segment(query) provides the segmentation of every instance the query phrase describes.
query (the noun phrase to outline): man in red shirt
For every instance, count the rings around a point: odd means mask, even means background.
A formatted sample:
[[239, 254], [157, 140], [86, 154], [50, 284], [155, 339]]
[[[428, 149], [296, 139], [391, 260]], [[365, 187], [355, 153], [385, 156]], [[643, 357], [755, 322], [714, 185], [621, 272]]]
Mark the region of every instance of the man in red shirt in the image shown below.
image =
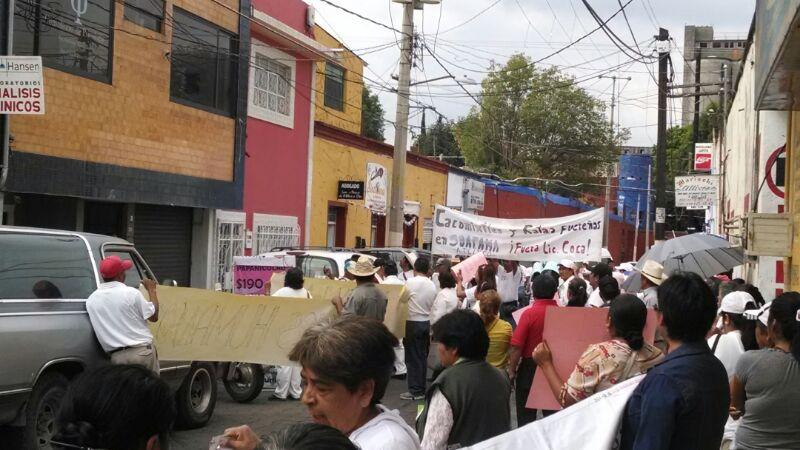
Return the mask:
[[533, 281], [533, 305], [523, 313], [517, 326], [512, 336], [508, 368], [508, 374], [511, 382], [515, 384], [515, 394], [518, 428], [536, 420], [536, 410], [532, 410], [525, 407], [531, 387], [536, 367], [535, 363], [532, 358], [532, 352], [542, 340], [546, 308], [559, 305], [553, 299], [558, 287], [557, 281], [551, 276], [547, 274], [542, 274]]

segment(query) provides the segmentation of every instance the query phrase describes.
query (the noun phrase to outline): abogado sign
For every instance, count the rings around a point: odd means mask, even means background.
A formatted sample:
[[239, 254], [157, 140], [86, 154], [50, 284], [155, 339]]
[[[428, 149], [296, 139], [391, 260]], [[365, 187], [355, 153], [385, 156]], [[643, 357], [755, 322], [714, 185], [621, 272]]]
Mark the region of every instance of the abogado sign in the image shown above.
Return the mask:
[[719, 180], [718, 175], [692, 175], [688, 176], [675, 176], [675, 206], [690, 209], [704, 209], [716, 205]]
[[44, 89], [42, 71], [42, 61], [40, 56], [0, 56], [0, 114], [16, 114], [39, 115], [45, 113]]
[[341, 200], [360, 200], [364, 199], [364, 182], [358, 181], [338, 181], [338, 193], [337, 197]]

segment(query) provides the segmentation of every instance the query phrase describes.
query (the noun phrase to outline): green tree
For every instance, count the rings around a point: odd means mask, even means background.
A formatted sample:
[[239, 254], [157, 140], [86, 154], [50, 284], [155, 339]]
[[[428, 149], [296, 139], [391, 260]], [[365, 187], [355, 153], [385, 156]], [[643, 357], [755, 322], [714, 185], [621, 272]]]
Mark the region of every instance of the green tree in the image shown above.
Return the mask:
[[418, 149], [421, 154], [439, 158], [448, 163], [458, 167], [464, 166], [465, 162], [460, 149], [456, 140], [452, 124], [444, 121], [440, 118], [429, 128], [423, 128], [421, 132], [417, 137], [414, 144]]
[[[613, 136], [604, 113], [605, 105], [575, 84], [573, 78], [555, 69], [540, 69], [535, 67], [528, 58], [522, 55], [515, 55], [503, 66], [495, 66], [483, 82], [479, 97], [480, 107], [474, 107], [456, 126], [456, 138], [469, 167], [486, 169], [506, 178], [531, 177], [557, 179], [567, 183], [594, 181], [603, 176], [608, 165], [616, 160], [615, 142], [619, 143], [628, 133], [623, 131], [623, 136]], [[549, 189], [560, 190], [551, 184]]]
[[372, 94], [369, 88], [365, 84], [362, 94], [362, 135], [369, 138], [375, 139], [380, 141], [384, 141], [385, 122], [384, 121], [384, 111], [377, 94]]

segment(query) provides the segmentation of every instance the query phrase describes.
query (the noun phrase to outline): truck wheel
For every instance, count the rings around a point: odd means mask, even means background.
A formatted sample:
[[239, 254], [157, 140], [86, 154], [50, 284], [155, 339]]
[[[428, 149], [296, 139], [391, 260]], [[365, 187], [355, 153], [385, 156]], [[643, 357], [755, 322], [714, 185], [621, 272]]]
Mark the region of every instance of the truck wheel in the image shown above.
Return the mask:
[[176, 395], [176, 402], [177, 416], [176, 425], [183, 429], [191, 429], [203, 427], [212, 417], [217, 398], [217, 388], [214, 365], [207, 363], [195, 363], [184, 379]]
[[68, 385], [67, 377], [59, 373], [46, 373], [40, 377], [33, 389], [26, 408], [26, 423], [23, 437], [26, 449], [35, 450], [51, 450], [50, 440], [55, 432], [55, 421]]
[[223, 381], [226, 390], [233, 400], [240, 403], [246, 403], [250, 402], [259, 396], [264, 387], [265, 377], [264, 371], [261, 365], [257, 364], [243, 363], [230, 363], [235, 365], [233, 379], [228, 380], [227, 373]]

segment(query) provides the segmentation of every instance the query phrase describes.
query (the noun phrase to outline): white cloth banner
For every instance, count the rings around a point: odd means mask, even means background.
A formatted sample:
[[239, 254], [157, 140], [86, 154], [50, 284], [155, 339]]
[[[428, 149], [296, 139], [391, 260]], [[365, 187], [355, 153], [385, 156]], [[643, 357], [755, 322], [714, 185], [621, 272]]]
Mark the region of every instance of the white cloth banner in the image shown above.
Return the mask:
[[553, 415], [467, 448], [475, 450], [528, 450], [532, 449], [541, 450], [612, 450], [621, 423], [626, 403], [644, 375], [640, 375], [590, 397]]
[[562, 259], [571, 259], [575, 261], [600, 261], [601, 255], [604, 220], [604, 208], [564, 217], [537, 219], [499, 219], [469, 214], [437, 205], [434, 220], [432, 253], [439, 255], [470, 255], [482, 252], [486, 257], [522, 261], [558, 261]]

